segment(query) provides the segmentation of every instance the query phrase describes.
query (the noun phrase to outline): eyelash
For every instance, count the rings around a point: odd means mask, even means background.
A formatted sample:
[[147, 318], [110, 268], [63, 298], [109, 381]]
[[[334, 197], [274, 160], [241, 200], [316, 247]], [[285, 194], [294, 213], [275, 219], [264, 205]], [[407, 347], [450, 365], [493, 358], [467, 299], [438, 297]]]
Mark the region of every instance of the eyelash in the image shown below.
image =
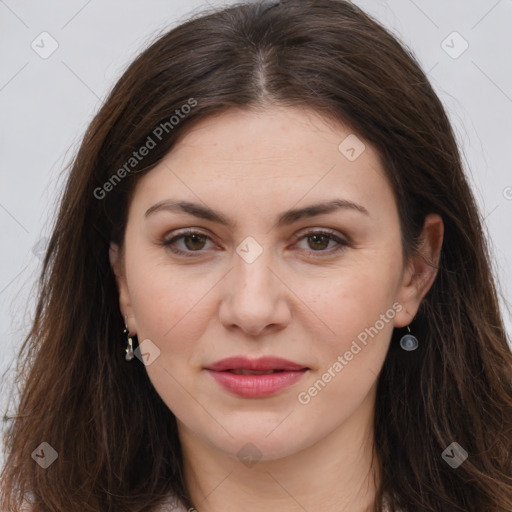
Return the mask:
[[[317, 235], [326, 236], [331, 240], [337, 242], [338, 246], [329, 250], [308, 251], [312, 253], [325, 253], [321, 255], [311, 255], [315, 258], [327, 257], [345, 250], [350, 245], [347, 241], [340, 238], [333, 232], [325, 230], [311, 230], [296, 237], [294, 243], [310, 236]], [[185, 251], [178, 249], [172, 245], [176, 241], [182, 238], [196, 234], [206, 237], [209, 241], [211, 238], [207, 235], [193, 229], [189, 229], [181, 232], [168, 240], [164, 240], [161, 245], [165, 246], [174, 253], [186, 257], [196, 257], [195, 253], [199, 254], [204, 250], [192, 251]]]

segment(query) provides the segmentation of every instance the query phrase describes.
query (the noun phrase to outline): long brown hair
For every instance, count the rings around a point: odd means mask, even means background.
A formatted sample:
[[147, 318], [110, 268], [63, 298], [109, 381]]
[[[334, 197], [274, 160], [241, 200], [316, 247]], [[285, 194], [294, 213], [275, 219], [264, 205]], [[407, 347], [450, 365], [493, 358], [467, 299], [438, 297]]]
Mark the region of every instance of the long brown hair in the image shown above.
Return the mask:
[[[375, 440], [382, 477], [374, 505], [379, 512], [386, 498], [392, 511], [511, 512], [512, 506], [512, 355], [503, 325], [487, 242], [475, 200], [464, 174], [456, 141], [444, 108], [412, 54], [381, 26], [349, 1], [316, 0], [274, 3], [247, 2], [212, 12], [203, 12], [160, 37], [129, 66], [90, 125], [72, 164], [43, 265], [34, 323], [19, 352], [20, 403], [6, 433], [6, 463], [1, 476], [1, 508], [17, 512], [23, 495], [34, 501], [34, 511], [151, 511], [170, 493], [179, 497], [187, 507], [193, 506], [185, 484], [175, 418], [150, 383], [144, 364], [125, 363], [123, 328], [115, 281], [108, 257], [109, 242], [122, 243], [129, 201], [138, 179], [161, 161], [188, 127], [210, 115], [232, 108], [262, 108], [273, 105], [306, 107], [346, 125], [377, 149], [397, 199], [405, 258], [414, 255], [425, 216], [436, 212], [444, 219], [445, 233], [438, 274], [411, 327], [421, 345], [415, 352], [404, 352], [398, 345], [403, 331], [396, 328], [378, 383], [375, 420]], [[59, 454], [46, 470], [35, 463], [31, 454], [45, 441]], [[441, 455], [455, 441], [469, 454], [460, 467], [452, 468]], [[156, 144], [143, 159], [132, 161], [133, 152], [146, 145], [150, 136]]]

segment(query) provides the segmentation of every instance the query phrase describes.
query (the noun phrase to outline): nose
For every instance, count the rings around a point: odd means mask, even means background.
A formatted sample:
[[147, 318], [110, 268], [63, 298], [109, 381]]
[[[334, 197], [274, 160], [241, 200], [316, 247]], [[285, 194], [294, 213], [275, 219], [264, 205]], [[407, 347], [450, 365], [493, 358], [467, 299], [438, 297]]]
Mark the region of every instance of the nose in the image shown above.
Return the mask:
[[290, 292], [276, 268], [277, 266], [272, 259], [270, 251], [264, 250], [254, 261], [249, 262], [237, 254], [234, 255], [234, 267], [223, 281], [222, 297], [219, 314], [220, 320], [225, 327], [231, 330], [238, 329], [252, 336], [256, 336], [269, 332], [282, 330], [289, 324], [291, 316], [290, 307]]

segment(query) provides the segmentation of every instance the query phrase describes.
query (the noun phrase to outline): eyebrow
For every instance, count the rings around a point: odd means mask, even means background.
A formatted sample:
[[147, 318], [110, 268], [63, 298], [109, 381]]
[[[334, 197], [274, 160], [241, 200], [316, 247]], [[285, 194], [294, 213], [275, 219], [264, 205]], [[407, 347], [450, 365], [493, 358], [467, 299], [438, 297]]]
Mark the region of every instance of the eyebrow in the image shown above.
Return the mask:
[[[314, 204], [301, 208], [288, 210], [280, 214], [276, 222], [276, 226], [281, 227], [292, 224], [300, 219], [313, 217], [318, 215], [331, 213], [340, 210], [345, 210], [356, 211], [369, 216], [368, 210], [363, 206], [348, 200], [342, 199], [335, 199], [330, 201], [321, 203]], [[145, 214], [145, 218], [159, 211], [182, 212], [226, 226], [232, 229], [236, 228], [236, 223], [226, 217], [221, 213], [203, 205], [186, 201], [167, 200], [163, 200], [150, 207]]]

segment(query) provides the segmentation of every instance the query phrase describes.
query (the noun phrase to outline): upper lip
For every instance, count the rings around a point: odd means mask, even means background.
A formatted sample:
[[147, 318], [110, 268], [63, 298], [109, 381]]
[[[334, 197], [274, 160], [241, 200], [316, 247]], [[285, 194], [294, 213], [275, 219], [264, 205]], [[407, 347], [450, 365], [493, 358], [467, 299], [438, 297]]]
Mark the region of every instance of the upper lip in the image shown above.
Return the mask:
[[281, 358], [268, 356], [255, 359], [250, 359], [244, 356], [236, 356], [220, 360], [207, 366], [206, 369], [215, 371], [238, 370], [252, 370], [256, 371], [275, 370], [282, 370], [295, 371], [309, 368], [303, 365]]

